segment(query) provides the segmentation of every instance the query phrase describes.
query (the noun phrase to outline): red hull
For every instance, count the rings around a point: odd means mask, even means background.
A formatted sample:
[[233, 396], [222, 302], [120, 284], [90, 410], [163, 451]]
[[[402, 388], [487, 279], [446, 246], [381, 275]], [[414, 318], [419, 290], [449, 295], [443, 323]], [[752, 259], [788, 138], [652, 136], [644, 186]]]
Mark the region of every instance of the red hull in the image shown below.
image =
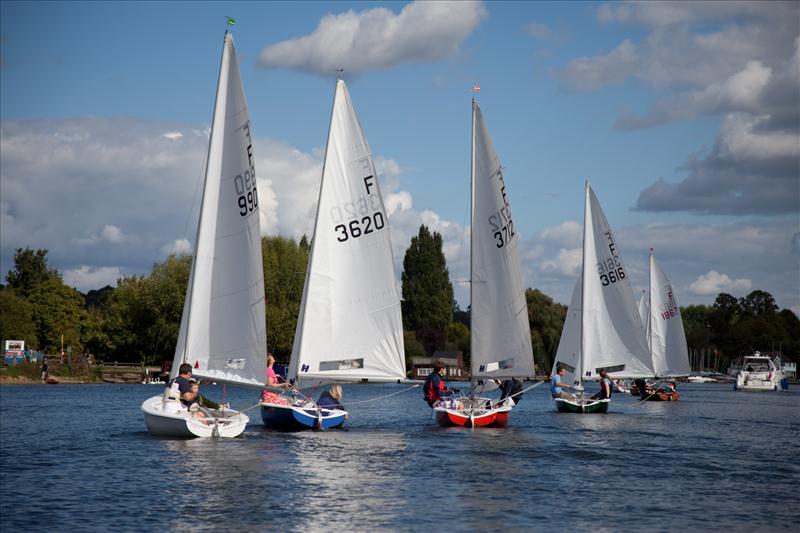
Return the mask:
[[436, 410], [437, 421], [440, 426], [447, 427], [459, 426], [464, 427], [507, 427], [509, 416], [509, 411], [491, 412], [475, 417], [464, 416], [455, 411], [445, 410]]

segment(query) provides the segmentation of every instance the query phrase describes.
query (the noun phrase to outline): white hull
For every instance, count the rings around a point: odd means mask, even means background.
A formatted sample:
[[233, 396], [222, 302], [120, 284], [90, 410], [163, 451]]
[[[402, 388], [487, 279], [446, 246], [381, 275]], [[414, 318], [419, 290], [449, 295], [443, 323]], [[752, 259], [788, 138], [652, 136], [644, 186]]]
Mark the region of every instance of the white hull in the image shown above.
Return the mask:
[[775, 391], [779, 390], [779, 385], [783, 375], [774, 361], [769, 357], [760, 355], [759, 351], [750, 356], [745, 356], [742, 367], [744, 368], [738, 373], [735, 385], [735, 390], [740, 391], [760, 392], [767, 391]]
[[[250, 419], [244, 414], [231, 410], [226, 410], [224, 416], [200, 418], [195, 418], [193, 413], [185, 411], [174, 414], [162, 412], [163, 396], [159, 395], [145, 400], [141, 406], [148, 431], [154, 436], [186, 438], [196, 438], [221, 437], [230, 438], [239, 436], [244, 430]], [[215, 414], [223, 414], [216, 411], [211, 411]]]
[[717, 380], [713, 378], [709, 378], [701, 376], [689, 376], [686, 380], [690, 383], [717, 383]]
[[756, 392], [769, 391], [775, 391], [779, 389], [779, 382], [781, 376], [777, 373], [770, 375], [766, 373], [755, 373], [743, 371], [737, 377], [736, 386], [736, 390]]

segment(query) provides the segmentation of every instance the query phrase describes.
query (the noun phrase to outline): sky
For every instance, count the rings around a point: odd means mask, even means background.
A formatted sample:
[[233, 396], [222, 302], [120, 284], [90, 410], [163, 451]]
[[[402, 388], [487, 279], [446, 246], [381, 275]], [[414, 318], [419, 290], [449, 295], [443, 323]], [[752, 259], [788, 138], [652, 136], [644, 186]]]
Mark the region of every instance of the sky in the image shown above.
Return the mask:
[[584, 184], [589, 180], [614, 231], [635, 291], [646, 287], [649, 247], [672, 283], [679, 305], [712, 304], [721, 291], [741, 298], [756, 289], [772, 293], [780, 307], [800, 312], [800, 3], [792, 2], [226, 2], [4, 2], [0, 3], [0, 275], [5, 279], [17, 248], [47, 248], [49, 265], [60, 271], [66, 283], [84, 292], [116, 283], [119, 277], [146, 274], [171, 253], [191, 253], [226, 18], [235, 17], [234, 34], [254, 138], [263, 234], [297, 238], [311, 234], [336, 76], [344, 78], [373, 152], [387, 209], [399, 277], [404, 253], [422, 223], [443, 234], [445, 254], [460, 306], [467, 308], [471, 96], [473, 85], [500, 160], [518, 235], [526, 283], [567, 304], [580, 267]]

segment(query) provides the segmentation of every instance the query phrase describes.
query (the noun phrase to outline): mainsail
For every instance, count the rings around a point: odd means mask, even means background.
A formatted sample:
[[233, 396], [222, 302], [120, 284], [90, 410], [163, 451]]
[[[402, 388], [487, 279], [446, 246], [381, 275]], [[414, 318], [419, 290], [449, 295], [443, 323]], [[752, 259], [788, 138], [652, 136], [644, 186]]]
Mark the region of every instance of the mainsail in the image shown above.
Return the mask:
[[[628, 274], [609, 224], [591, 187], [587, 181], [585, 199], [583, 262], [579, 281], [581, 288], [579, 298], [574, 292], [570, 306], [577, 305], [580, 309], [581, 316], [579, 329], [581, 362], [577, 367], [582, 374], [574, 374], [574, 381], [598, 379], [598, 370], [605, 369], [612, 377], [623, 378], [651, 377], [653, 373], [651, 358], [645, 342], [644, 329], [633, 294]], [[574, 334], [574, 324], [565, 323], [554, 365], [565, 364], [574, 367], [574, 339], [568, 337]], [[568, 320], [573, 311], [569, 309]]]
[[266, 328], [259, 206], [249, 117], [232, 35], [226, 32], [224, 43], [205, 173], [204, 187], [196, 238], [194, 255], [171, 376], [175, 376], [181, 363], [191, 363], [195, 377], [250, 386], [263, 386], [266, 382]]
[[649, 259], [650, 281], [650, 297], [648, 339], [650, 344], [655, 375], [661, 377], [687, 376], [690, 372], [687, 345], [680, 310], [676, 302], [671, 284], [657, 263], [652, 252]]
[[533, 377], [534, 371], [528, 312], [520, 266], [518, 247], [519, 238], [515, 230], [501, 166], [478, 104], [473, 102], [471, 261], [471, 341], [472, 378], [484, 378]]
[[343, 80], [337, 80], [309, 263], [289, 370], [290, 379], [337, 381], [396, 381], [405, 378], [404, 345], [400, 303], [401, 293], [395, 271], [386, 213], [370, 149]]

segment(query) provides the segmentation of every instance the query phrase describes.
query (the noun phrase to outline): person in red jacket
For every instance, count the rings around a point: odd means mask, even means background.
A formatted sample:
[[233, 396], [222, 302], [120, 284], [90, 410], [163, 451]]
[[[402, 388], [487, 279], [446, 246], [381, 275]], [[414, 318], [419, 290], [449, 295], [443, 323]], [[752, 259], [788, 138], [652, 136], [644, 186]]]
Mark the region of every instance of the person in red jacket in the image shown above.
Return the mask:
[[424, 399], [431, 408], [438, 400], [451, 396], [455, 391], [448, 389], [445, 385], [442, 375], [446, 366], [442, 361], [438, 360], [433, 363], [434, 371], [429, 374], [426, 379], [424, 385]]

